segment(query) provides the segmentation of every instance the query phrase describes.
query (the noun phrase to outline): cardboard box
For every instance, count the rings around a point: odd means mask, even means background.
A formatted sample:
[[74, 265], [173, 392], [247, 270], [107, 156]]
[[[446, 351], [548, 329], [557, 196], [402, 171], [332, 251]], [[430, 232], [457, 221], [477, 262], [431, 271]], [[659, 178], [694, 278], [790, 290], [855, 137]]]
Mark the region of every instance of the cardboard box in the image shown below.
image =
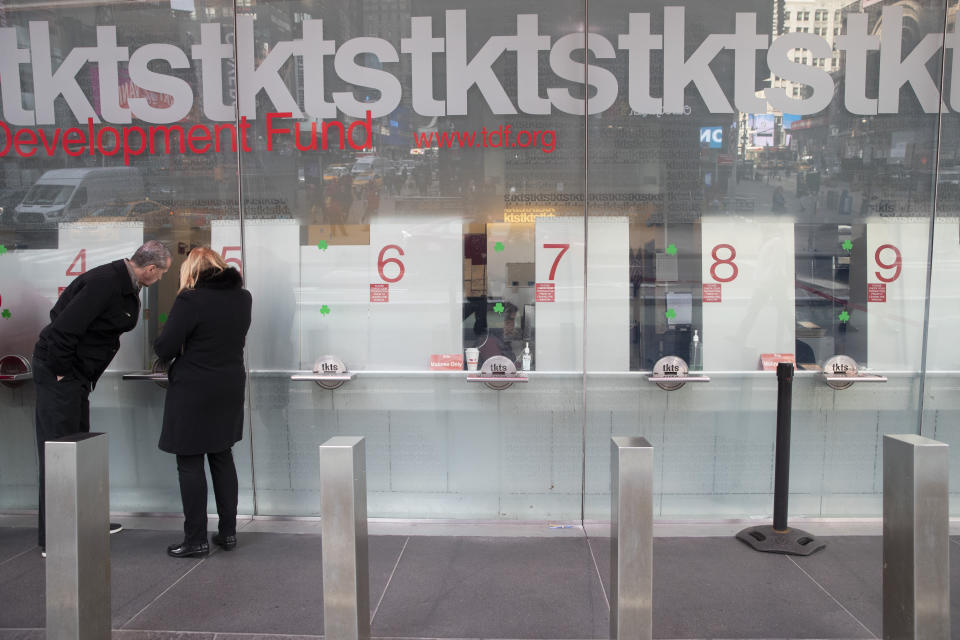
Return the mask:
[[796, 338], [819, 338], [825, 336], [825, 329], [810, 321], [797, 321], [796, 325], [795, 334]]
[[475, 281], [485, 281], [485, 265], [473, 265], [471, 268], [470, 280]]
[[306, 245], [317, 245], [321, 240], [326, 241], [328, 245], [370, 245], [370, 225], [350, 224], [342, 225], [309, 225], [304, 228], [306, 237], [300, 240]]

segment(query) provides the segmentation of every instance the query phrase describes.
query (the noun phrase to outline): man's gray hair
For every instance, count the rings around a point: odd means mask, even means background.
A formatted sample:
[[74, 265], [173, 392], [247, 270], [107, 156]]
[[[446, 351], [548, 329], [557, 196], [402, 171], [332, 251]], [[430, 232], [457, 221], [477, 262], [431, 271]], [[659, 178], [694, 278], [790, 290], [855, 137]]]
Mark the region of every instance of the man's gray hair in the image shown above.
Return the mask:
[[134, 265], [141, 268], [154, 265], [162, 269], [168, 267], [169, 263], [172, 259], [171, 253], [164, 244], [156, 240], [150, 240], [143, 244], [134, 254], [130, 259]]

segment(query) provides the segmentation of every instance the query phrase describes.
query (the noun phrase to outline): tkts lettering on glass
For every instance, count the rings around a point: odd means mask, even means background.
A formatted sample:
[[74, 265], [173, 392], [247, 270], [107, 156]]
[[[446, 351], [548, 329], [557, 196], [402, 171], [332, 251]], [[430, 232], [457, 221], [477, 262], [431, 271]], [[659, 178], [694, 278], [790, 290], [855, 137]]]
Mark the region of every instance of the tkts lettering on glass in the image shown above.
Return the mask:
[[[466, 115], [468, 91], [475, 85], [493, 114], [549, 115], [553, 110], [582, 116], [585, 104], [569, 84], [590, 84], [588, 106], [591, 115], [611, 108], [621, 91], [617, 78], [609, 69], [592, 64], [586, 74], [582, 63], [583, 33], [572, 33], [556, 37], [540, 33], [538, 14], [518, 14], [514, 34], [491, 35], [472, 57], [467, 52], [467, 11], [447, 10], [441, 27], [430, 17], [410, 17], [410, 38], [401, 38], [399, 44], [375, 37], [355, 37], [339, 43], [324, 37], [324, 20], [304, 19], [300, 39], [272, 43], [268, 55], [256, 64], [253, 16], [236, 16], [236, 78], [228, 78], [230, 87], [236, 87], [239, 117], [257, 120], [257, 94], [263, 91], [277, 113], [290, 113], [293, 118], [334, 119], [340, 114], [353, 118], [384, 117], [401, 105], [400, 56], [408, 56], [411, 68], [410, 97], [413, 110], [424, 117]], [[20, 48], [14, 27], [0, 28], [0, 70], [3, 113], [7, 124], [24, 127], [55, 124], [55, 102], [61, 97], [78, 122], [129, 124], [134, 118], [153, 124], [177, 123], [189, 114], [198, 98], [188, 81], [152, 70], [152, 62], [160, 60], [179, 70], [200, 63], [202, 113], [213, 122], [236, 121], [234, 106], [224, 101], [224, 62], [233, 60], [232, 34], [223, 35], [219, 24], [201, 24], [200, 41], [187, 51], [169, 42], [146, 44], [135, 48], [119, 45], [116, 26], [98, 25], [95, 42], [69, 50], [54, 68], [48, 21], [30, 21], [28, 47]], [[626, 16], [627, 31], [613, 39], [594, 33], [589, 38], [590, 54], [599, 61], [627, 57], [629, 107], [637, 114], [683, 114], [687, 86], [694, 86], [710, 113], [765, 112], [768, 102], [775, 110], [798, 115], [817, 114], [830, 104], [835, 86], [830, 72], [788, 59], [792, 49], [806, 49], [815, 57], [831, 57], [829, 41], [813, 33], [786, 33], [774, 39], [757, 31], [757, 13], [736, 13], [734, 33], [710, 33], [688, 57], [685, 52], [685, 8], [663, 8], [663, 33], [651, 33], [651, 13], [632, 13]], [[835, 38], [837, 49], [845, 53], [845, 68], [841, 75], [846, 110], [859, 116], [899, 112], [901, 88], [908, 84], [925, 114], [939, 112], [939, 91], [927, 63], [944, 48], [952, 51], [950, 109], [960, 109], [960, 32], [924, 34], [912, 50], [902, 51], [903, 7], [891, 6], [882, 8], [883, 35], [870, 34], [867, 14], [847, 14], [846, 33]], [[776, 86], [755, 94], [757, 53], [765, 51], [769, 71], [786, 80], [804, 84], [812, 89], [810, 96], [792, 97]], [[346, 83], [380, 93], [376, 100], [359, 100], [352, 91], [325, 92], [325, 60], [332, 57], [334, 74]], [[302, 107], [281, 76], [281, 69], [294, 56], [302, 61], [305, 79]], [[735, 72], [732, 102], [709, 66], [719, 56], [733, 55]], [[516, 66], [516, 103], [509, 95], [493, 67], [505, 52], [516, 52], [506, 60]], [[170, 97], [152, 105], [146, 97], [120, 96], [121, 64], [140, 90]], [[95, 65], [99, 110], [78, 83], [77, 74], [89, 63]], [[650, 96], [652, 51], [662, 51], [662, 96]], [[879, 52], [878, 97], [867, 97], [869, 52]], [[434, 84], [434, 54], [444, 57], [446, 95], [438, 100]], [[20, 67], [30, 68], [34, 94], [33, 109], [23, 106]], [[540, 78], [538, 60], [541, 52], [548, 52], [550, 77]], [[373, 57], [380, 61], [375, 69], [356, 62]]]

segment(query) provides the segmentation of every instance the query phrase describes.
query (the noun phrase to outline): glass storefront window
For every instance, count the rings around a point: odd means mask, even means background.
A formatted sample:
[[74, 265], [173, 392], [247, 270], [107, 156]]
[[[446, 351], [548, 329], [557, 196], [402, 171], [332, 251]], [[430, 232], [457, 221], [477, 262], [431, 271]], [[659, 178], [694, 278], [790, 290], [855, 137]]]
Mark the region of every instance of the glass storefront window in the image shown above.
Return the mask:
[[[0, 6], [0, 168], [0, 355], [29, 355], [49, 309], [71, 278], [157, 238], [174, 252], [173, 275], [192, 246], [209, 245], [243, 273], [255, 306], [246, 352], [249, 375], [246, 438], [239, 447], [243, 510], [272, 516], [318, 513], [317, 445], [334, 435], [365, 435], [373, 516], [577, 520], [609, 517], [609, 436], [643, 434], [657, 447], [656, 510], [663, 517], [746, 517], [770, 510], [776, 360], [795, 361], [792, 509], [806, 515], [878, 515], [882, 434], [919, 431], [950, 442], [955, 352], [951, 332], [959, 188], [953, 89], [940, 83], [945, 48], [953, 48], [953, 10], [898, 2], [739, 0], [732, 4], [588, 2], [483, 5], [415, 0], [241, 3], [177, 0], [168, 5], [93, 4], [74, 10]], [[143, 293], [143, 316], [93, 395], [95, 423], [111, 435], [113, 508], [130, 511], [173, 511], [178, 504], [172, 460], [156, 451], [164, 395], [158, 386], [122, 380], [122, 372], [151, 368], [151, 346], [177, 293], [175, 275]], [[0, 392], [7, 444], [0, 455], [0, 508], [25, 509], [34, 504], [33, 392], [30, 383]], [[834, 391], [823, 383], [822, 366], [839, 353], [889, 381]], [[666, 392], [646, 380], [658, 362], [673, 355], [710, 380]], [[327, 355], [342, 362], [354, 377], [333, 391], [290, 376], [312, 372]], [[478, 366], [527, 378], [495, 391], [464, 371], [475, 357]]]
[[[201, 20], [194, 12], [173, 10], [168, 6], [91, 5], [75, 10], [39, 11], [7, 7], [0, 12], [0, 38], [6, 47], [30, 53], [33, 63], [4, 70], [3, 144], [12, 143], [3, 153], [0, 196], [0, 303], [5, 313], [0, 331], [0, 355], [32, 356], [34, 342], [60, 292], [74, 277], [107, 262], [130, 256], [145, 240], [160, 240], [170, 249], [174, 259], [168, 277], [142, 293], [142, 316], [135, 330], [122, 336], [121, 349], [91, 396], [92, 430], [109, 433], [111, 456], [111, 506], [115, 511], [175, 512], [179, 507], [175, 459], [157, 449], [163, 409], [163, 390], [150, 383], [122, 381], [123, 372], [150, 369], [153, 362], [152, 342], [162, 327], [177, 291], [179, 266], [192, 247], [209, 244], [214, 221], [239, 221], [236, 154], [226, 149], [199, 154], [179, 152], [181, 145], [198, 148], [197, 127], [213, 126], [199, 105], [190, 106], [188, 96], [202, 93], [202, 80], [177, 53], [201, 38]], [[4, 414], [1, 508], [26, 508], [37, 504], [32, 382], [5, 392], [0, 411]], [[249, 447], [235, 448], [241, 487], [240, 509], [249, 513], [254, 509]], [[208, 3], [209, 8], [230, 17], [229, 5]], [[82, 53], [95, 43], [104, 57]], [[152, 68], [144, 63], [147, 51], [155, 54]], [[25, 61], [6, 48], [7, 60]], [[227, 120], [236, 123], [231, 106]], [[43, 63], [54, 76], [44, 76]]]

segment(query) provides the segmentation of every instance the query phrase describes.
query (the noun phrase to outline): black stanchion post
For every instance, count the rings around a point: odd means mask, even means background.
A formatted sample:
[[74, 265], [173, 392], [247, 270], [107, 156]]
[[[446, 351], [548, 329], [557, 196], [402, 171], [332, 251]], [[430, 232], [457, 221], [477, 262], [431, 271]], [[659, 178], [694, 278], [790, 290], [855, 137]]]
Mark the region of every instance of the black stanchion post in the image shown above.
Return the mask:
[[792, 397], [793, 367], [791, 363], [780, 362], [777, 367], [778, 389], [777, 412], [777, 429], [776, 433], [773, 529], [777, 532], [786, 532], [788, 528], [788, 506]]
[[736, 537], [749, 545], [757, 551], [795, 555], [809, 555], [825, 547], [825, 543], [816, 539], [810, 534], [801, 530], [788, 528], [789, 467], [790, 457], [793, 363], [782, 362], [777, 365], [778, 391], [775, 466], [773, 524], [746, 528], [738, 533]]

